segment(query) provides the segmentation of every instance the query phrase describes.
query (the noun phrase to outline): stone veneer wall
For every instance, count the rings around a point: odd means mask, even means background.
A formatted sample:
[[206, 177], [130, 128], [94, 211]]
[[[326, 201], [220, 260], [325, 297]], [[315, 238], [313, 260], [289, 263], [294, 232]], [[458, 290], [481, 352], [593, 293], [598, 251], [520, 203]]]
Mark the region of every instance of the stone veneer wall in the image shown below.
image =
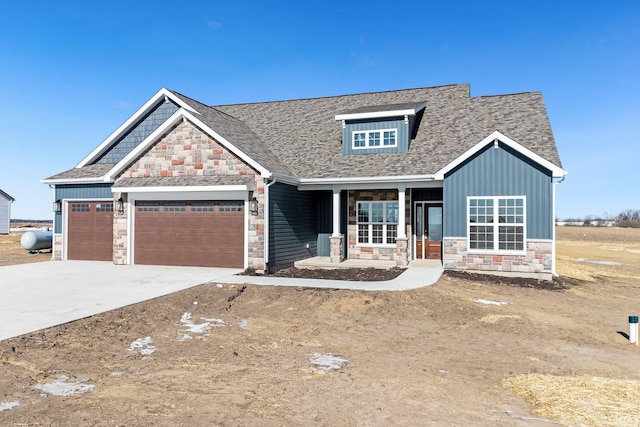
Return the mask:
[[58, 261], [62, 260], [62, 240], [63, 242], [62, 234], [54, 234], [53, 237], [52, 258], [53, 260]]
[[[127, 264], [127, 244], [128, 228], [127, 214], [129, 203], [124, 202], [124, 213], [120, 214], [114, 211], [113, 240], [113, 260], [114, 264], [119, 265]], [[116, 200], [121, 196], [118, 194], [114, 194]]]
[[[398, 201], [398, 190], [350, 190], [348, 202], [348, 230], [347, 259], [375, 260], [394, 261], [400, 266], [406, 266], [408, 263], [410, 250], [408, 246], [408, 240], [399, 242], [397, 245], [384, 247], [368, 246], [357, 246], [357, 202], [362, 201]], [[408, 190], [406, 194], [405, 213], [406, 222], [409, 222], [411, 217], [410, 212], [410, 198]], [[408, 229], [407, 224], [404, 224], [405, 229]]]
[[[258, 216], [249, 214], [248, 247], [248, 266], [260, 270], [264, 269], [264, 182], [258, 173], [243, 161], [232, 154], [201, 130], [189, 122], [182, 122], [167, 133], [140, 158], [119, 177], [144, 178], [190, 176], [208, 176], [251, 175], [255, 176], [253, 196], [257, 199], [259, 208]], [[126, 233], [122, 234], [122, 228], [126, 229], [126, 218], [115, 218], [114, 223], [114, 263], [126, 262], [126, 242], [124, 248], [119, 246], [126, 241]]]
[[488, 272], [496, 272], [509, 273], [513, 275], [552, 275], [552, 249], [553, 243], [549, 241], [539, 241], [531, 240], [527, 241], [526, 255], [468, 254], [467, 249], [467, 238], [447, 238], [443, 239], [444, 251], [444, 258], [443, 263], [445, 269], [472, 270]]

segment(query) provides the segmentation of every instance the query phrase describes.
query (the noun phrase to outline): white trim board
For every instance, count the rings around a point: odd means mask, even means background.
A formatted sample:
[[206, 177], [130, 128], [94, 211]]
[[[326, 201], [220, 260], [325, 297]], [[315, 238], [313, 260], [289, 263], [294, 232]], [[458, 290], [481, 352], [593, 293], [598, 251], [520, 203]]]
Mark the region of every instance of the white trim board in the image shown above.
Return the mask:
[[560, 178], [565, 176], [568, 172], [546, 160], [520, 144], [498, 131], [495, 131], [468, 150], [435, 174], [436, 179], [444, 180], [445, 174], [452, 170], [474, 155], [488, 145], [497, 141], [501, 142], [547, 169], [551, 171], [554, 178]]
[[182, 108], [193, 113], [200, 114], [195, 110], [167, 89], [163, 87], [154, 95], [120, 126], [113, 132], [96, 148], [75, 167], [80, 168], [92, 163], [98, 157], [110, 148], [112, 144], [137, 124], [139, 120], [147, 114], [154, 108], [168, 98]]

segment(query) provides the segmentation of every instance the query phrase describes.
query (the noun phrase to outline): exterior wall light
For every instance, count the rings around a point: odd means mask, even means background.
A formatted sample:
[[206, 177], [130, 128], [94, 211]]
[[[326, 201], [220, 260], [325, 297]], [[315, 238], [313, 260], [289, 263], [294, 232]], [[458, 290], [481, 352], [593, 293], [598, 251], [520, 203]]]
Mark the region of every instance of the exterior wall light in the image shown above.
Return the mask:
[[258, 203], [257, 199], [253, 198], [249, 201], [249, 210], [252, 215], [258, 215]]
[[62, 211], [62, 203], [59, 199], [53, 202], [53, 212], [56, 213], [61, 213]]
[[122, 197], [120, 197], [120, 198], [116, 200], [114, 206], [114, 210], [117, 211], [118, 214], [122, 215], [124, 212], [124, 203]]

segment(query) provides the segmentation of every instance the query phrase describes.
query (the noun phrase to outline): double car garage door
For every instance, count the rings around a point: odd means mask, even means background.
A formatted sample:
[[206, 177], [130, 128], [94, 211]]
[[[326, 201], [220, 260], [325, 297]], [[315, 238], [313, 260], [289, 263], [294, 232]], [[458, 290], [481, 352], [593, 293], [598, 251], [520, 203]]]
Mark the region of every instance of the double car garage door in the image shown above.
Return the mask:
[[[191, 201], [165, 202], [137, 202], [135, 206], [134, 221], [134, 264], [219, 267], [235, 267], [242, 268], [244, 264], [244, 201]], [[113, 248], [113, 210], [107, 215], [96, 206], [101, 203], [83, 203], [89, 206], [86, 212], [73, 211], [73, 203], [69, 214], [69, 259], [100, 259], [111, 260]], [[78, 236], [73, 225], [78, 223], [92, 224], [84, 227], [83, 240]], [[108, 238], [104, 237], [107, 233], [97, 231], [102, 228], [102, 224], [108, 225]], [[86, 253], [96, 253], [98, 257], [87, 258]], [[75, 245], [79, 250], [72, 250]]]

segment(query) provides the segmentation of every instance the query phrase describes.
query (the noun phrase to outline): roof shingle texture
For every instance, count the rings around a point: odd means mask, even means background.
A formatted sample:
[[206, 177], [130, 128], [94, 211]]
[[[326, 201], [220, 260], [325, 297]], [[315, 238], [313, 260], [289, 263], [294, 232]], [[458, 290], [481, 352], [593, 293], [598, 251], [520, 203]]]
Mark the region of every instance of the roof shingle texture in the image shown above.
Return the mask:
[[[554, 164], [561, 167], [542, 96], [539, 92], [473, 98], [469, 96], [469, 84], [447, 86], [286, 101], [216, 106], [212, 108], [233, 116], [247, 125], [271, 153], [275, 153], [294, 175], [300, 178], [363, 177], [434, 174], [493, 132], [497, 130]], [[418, 129], [407, 153], [352, 155], [342, 155], [342, 123], [335, 120], [335, 115], [345, 111], [362, 111], [364, 107], [414, 104], [427, 101], [427, 105], [422, 114]], [[283, 170], [275, 169], [271, 171], [288, 174]]]
[[110, 170], [116, 165], [110, 164], [100, 163], [102, 164], [95, 164], [89, 165], [79, 168], [74, 168], [69, 170], [52, 176], [45, 180], [65, 179], [101, 178]]
[[255, 176], [251, 175], [231, 175], [227, 176], [189, 176], [167, 177], [142, 178], [138, 177], [132, 178], [120, 178], [113, 184], [117, 187], [161, 187], [184, 186], [211, 186], [234, 185], [246, 185], [253, 182]]

